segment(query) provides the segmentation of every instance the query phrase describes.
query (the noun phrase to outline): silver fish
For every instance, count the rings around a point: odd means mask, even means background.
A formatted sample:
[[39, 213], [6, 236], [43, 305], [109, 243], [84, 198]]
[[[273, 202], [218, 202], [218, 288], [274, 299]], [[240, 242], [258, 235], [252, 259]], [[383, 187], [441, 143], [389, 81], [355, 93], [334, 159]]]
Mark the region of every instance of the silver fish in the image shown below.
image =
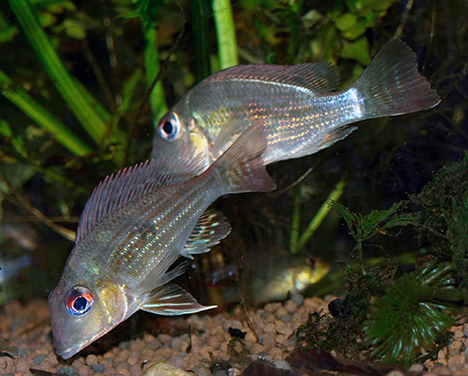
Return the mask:
[[194, 254], [206, 252], [230, 232], [230, 225], [221, 213], [206, 208], [221, 195], [252, 191], [266, 191], [274, 189], [275, 185], [262, 165], [261, 154], [266, 146], [263, 125], [259, 124], [246, 131], [218, 161], [202, 174], [197, 176], [203, 169], [202, 158], [193, 158], [193, 150], [173, 156], [150, 161], [135, 167], [123, 170], [106, 178], [94, 191], [87, 203], [78, 226], [76, 242], [68, 259], [60, 281], [49, 297], [54, 342], [57, 353], [65, 359], [69, 358], [140, 309], [162, 315], [175, 315], [199, 312], [213, 307], [200, 305], [191, 295], [170, 281], [184, 272], [184, 265], [168, 270], [180, 256], [190, 257]]
[[346, 90], [334, 91], [340, 81], [337, 67], [324, 62], [290, 66], [268, 65], [240, 65], [218, 72], [204, 80], [190, 90], [159, 122], [153, 143], [152, 158], [165, 155], [186, 145], [192, 145], [205, 157], [205, 168], [215, 161], [249, 125], [261, 118], [264, 122], [268, 146], [262, 157], [265, 164], [312, 154], [342, 139], [357, 128], [352, 123], [367, 119], [411, 113], [436, 106], [440, 101], [435, 90], [431, 89], [430, 84], [418, 73], [416, 55], [403, 41], [394, 38], [382, 48], [358, 79]]

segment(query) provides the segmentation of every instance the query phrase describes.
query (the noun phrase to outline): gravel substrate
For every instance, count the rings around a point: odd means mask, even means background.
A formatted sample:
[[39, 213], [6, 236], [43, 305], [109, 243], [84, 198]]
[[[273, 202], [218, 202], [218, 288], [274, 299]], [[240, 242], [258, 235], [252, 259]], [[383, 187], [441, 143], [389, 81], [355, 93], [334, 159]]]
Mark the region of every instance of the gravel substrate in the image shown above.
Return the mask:
[[[310, 311], [327, 310], [327, 304], [333, 297], [324, 299], [313, 298], [289, 300], [284, 303], [270, 303], [250, 314], [259, 342], [244, 320], [245, 316], [241, 307], [236, 307], [232, 313], [220, 313], [215, 315], [201, 314], [183, 317], [163, 318], [153, 315], [143, 317], [145, 321], [150, 317], [154, 321], [153, 328], [145, 328], [145, 332], [137, 335], [137, 339], [120, 342], [115, 337], [110, 341], [105, 337], [66, 362], [56, 355], [53, 347], [47, 302], [43, 300], [31, 301], [24, 305], [15, 301], [5, 306], [0, 314], [1, 351], [0, 364], [0, 375], [47, 375], [54, 374], [75, 376], [104, 375], [140, 376], [164, 375], [233, 376], [240, 375], [253, 359], [264, 358], [273, 362], [279, 367], [287, 366], [285, 360], [293, 349], [295, 329], [306, 321]], [[427, 361], [425, 365], [413, 365], [411, 374], [438, 375], [468, 375], [468, 324], [460, 317], [458, 322], [466, 323], [452, 328], [453, 337], [450, 344], [440, 350], [438, 361]], [[241, 335], [245, 332], [244, 347], [237, 341], [232, 345], [232, 335]]]

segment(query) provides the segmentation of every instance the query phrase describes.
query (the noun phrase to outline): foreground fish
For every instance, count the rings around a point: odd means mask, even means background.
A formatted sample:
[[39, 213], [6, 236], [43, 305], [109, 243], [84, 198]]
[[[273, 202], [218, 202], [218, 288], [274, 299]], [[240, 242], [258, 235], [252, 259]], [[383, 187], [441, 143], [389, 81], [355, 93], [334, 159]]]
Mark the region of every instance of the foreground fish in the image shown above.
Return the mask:
[[435, 107], [440, 101], [436, 93], [418, 72], [415, 53], [401, 40], [395, 38], [382, 48], [359, 78], [346, 90], [333, 92], [339, 81], [338, 69], [327, 63], [303, 64], [292, 66], [264, 65], [252, 65], [236, 66], [219, 72], [207, 78], [194, 87], [160, 120], [153, 143], [152, 158], [168, 154], [184, 145], [194, 145], [205, 158], [205, 168], [217, 159], [244, 130], [257, 119], [264, 119], [268, 146], [263, 156], [265, 164], [312, 154], [331, 145], [351, 133], [356, 127], [347, 125], [361, 120], [409, 113]]
[[211, 308], [201, 305], [183, 289], [170, 282], [182, 273], [184, 268], [180, 266], [168, 271], [171, 265], [182, 255], [187, 257], [208, 251], [210, 246], [216, 244], [229, 233], [230, 227], [223, 214], [205, 209], [221, 195], [240, 192], [273, 190], [275, 186], [262, 165], [261, 154], [266, 146], [263, 125], [256, 125], [249, 128], [227, 152], [202, 175], [197, 176], [203, 168], [202, 159], [192, 157], [193, 151], [148, 162], [107, 177], [95, 190], [87, 202], [78, 227], [76, 243], [70, 255], [59, 283], [49, 297], [54, 343], [58, 354], [67, 359], [129, 317], [139, 309], [163, 315], [173, 315], [197, 312]]

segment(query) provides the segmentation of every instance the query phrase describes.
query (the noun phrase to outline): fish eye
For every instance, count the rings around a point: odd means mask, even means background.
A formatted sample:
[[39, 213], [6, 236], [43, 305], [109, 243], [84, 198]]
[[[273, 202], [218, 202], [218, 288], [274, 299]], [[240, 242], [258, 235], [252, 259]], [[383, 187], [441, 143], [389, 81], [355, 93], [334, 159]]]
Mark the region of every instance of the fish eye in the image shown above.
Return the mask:
[[94, 301], [94, 297], [92, 292], [88, 288], [81, 286], [75, 286], [66, 293], [65, 298], [65, 305], [67, 310], [72, 316], [77, 317], [82, 317], [86, 314], [89, 313], [93, 306]]
[[306, 260], [306, 264], [312, 267], [314, 267], [316, 264], [316, 260], [313, 258], [307, 258]]
[[172, 141], [176, 140], [179, 136], [181, 127], [180, 122], [176, 114], [170, 113], [163, 117], [160, 121], [158, 125], [158, 132], [162, 138], [168, 141]]

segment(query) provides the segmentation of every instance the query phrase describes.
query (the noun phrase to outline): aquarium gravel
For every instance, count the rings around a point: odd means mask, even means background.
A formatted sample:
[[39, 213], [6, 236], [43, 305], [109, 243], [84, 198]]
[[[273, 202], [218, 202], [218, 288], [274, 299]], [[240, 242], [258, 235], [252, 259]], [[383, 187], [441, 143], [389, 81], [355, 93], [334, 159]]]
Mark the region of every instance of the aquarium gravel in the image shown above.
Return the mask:
[[[294, 332], [307, 318], [310, 311], [327, 311], [327, 305], [334, 297], [303, 299], [299, 296], [284, 303], [268, 303], [262, 309], [250, 310], [250, 318], [262, 343], [258, 342], [254, 334], [245, 323], [243, 309], [238, 305], [230, 313], [224, 312], [213, 315], [201, 314], [171, 318], [155, 319], [156, 323], [160, 320], [162, 328], [151, 333], [146, 332], [137, 339], [111, 345], [106, 352], [92, 353], [92, 347], [65, 361], [56, 355], [52, 343], [49, 311], [46, 300], [31, 301], [25, 304], [15, 301], [6, 305], [0, 315], [0, 325], [2, 345], [0, 361], [0, 375], [67, 375], [74, 376], [105, 375], [140, 376], [165, 375], [230, 376], [241, 375], [244, 369], [255, 359], [268, 359], [280, 368], [288, 367], [285, 360], [294, 349]], [[413, 375], [468, 375], [468, 311], [463, 316], [457, 317], [457, 321], [465, 324], [452, 327], [450, 343], [441, 349], [437, 361], [426, 360], [425, 366], [418, 364], [412, 366]]]

